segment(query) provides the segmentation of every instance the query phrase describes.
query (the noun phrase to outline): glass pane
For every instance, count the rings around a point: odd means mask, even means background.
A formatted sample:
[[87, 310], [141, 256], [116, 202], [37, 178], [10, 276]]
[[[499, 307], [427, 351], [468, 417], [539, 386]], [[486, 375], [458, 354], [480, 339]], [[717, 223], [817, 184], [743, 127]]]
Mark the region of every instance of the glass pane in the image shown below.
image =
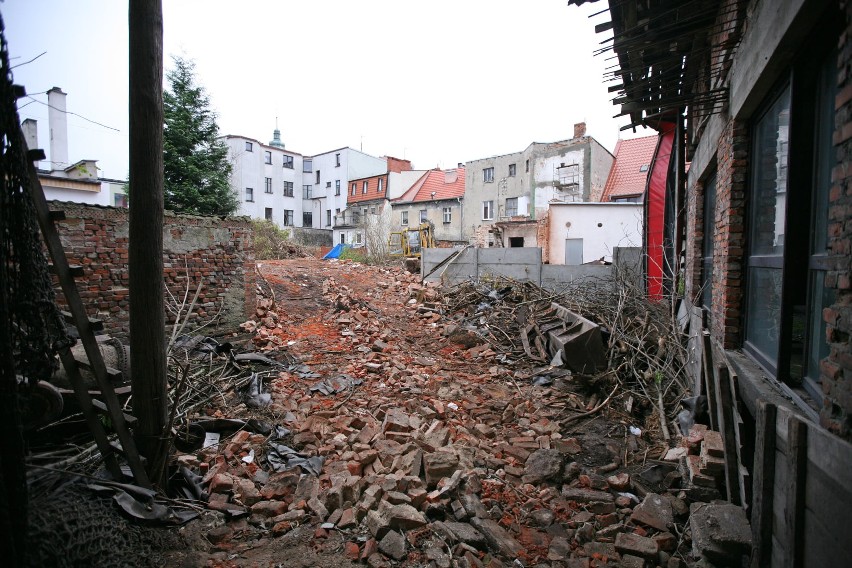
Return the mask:
[[806, 374], [815, 381], [819, 381], [819, 361], [829, 355], [829, 347], [826, 340], [826, 325], [823, 319], [823, 309], [834, 303], [835, 293], [833, 289], [827, 289], [824, 284], [825, 273], [820, 271], [813, 271], [811, 279], [811, 297], [809, 314], [808, 355]]
[[756, 124], [754, 135], [755, 139], [754, 164], [753, 168], [754, 180], [752, 196], [751, 233], [751, 254], [760, 256], [769, 255], [782, 255], [784, 246], [789, 137], [790, 91], [789, 86]]
[[782, 270], [771, 268], [761, 268], [751, 267], [748, 272], [748, 313], [746, 335], [747, 339], [773, 366], [777, 366], [778, 351], [781, 321]]

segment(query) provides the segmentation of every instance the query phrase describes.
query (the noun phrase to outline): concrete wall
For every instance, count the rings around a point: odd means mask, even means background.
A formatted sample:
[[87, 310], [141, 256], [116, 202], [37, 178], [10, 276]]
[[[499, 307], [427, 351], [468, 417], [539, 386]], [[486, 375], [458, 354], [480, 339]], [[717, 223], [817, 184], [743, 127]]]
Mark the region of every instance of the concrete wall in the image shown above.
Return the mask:
[[589, 201], [596, 202], [601, 201], [607, 180], [615, 160], [613, 154], [594, 139], [590, 138], [590, 151], [589, 170], [587, 174], [587, 178], [589, 183]]
[[[464, 211], [465, 224], [464, 228], [466, 240], [471, 240], [478, 226], [487, 226], [506, 218], [506, 199], [525, 197], [530, 198], [531, 176], [526, 170], [526, 162], [530, 152], [525, 151], [471, 161], [466, 164]], [[486, 199], [494, 203], [492, 219], [483, 219], [483, 203]], [[493, 181], [485, 183], [483, 169], [494, 168]], [[532, 212], [527, 208], [523, 209], [519, 206], [518, 215], [528, 215]], [[509, 166], [515, 164], [515, 176], [509, 176]]]
[[[255, 273], [250, 219], [243, 217], [232, 217], [223, 220], [215, 217], [181, 216], [167, 212], [164, 221], [164, 248], [165, 284], [175, 297], [184, 298], [188, 277], [191, 297], [201, 282], [203, 286], [191, 321], [206, 322], [219, 312], [221, 327], [231, 330], [255, 311]], [[125, 339], [129, 331], [128, 246], [128, 208], [101, 207], [50, 201], [50, 210], [64, 210], [66, 219], [56, 223], [69, 263], [83, 266], [84, 276], [76, 281], [87, 313], [91, 317], [104, 320], [106, 332]], [[167, 310], [166, 323], [173, 323], [175, 317]], [[57, 298], [62, 303], [62, 294], [57, 285]]]
[[550, 206], [548, 240], [549, 261], [553, 264], [565, 264], [566, 239], [583, 239], [583, 264], [601, 259], [611, 262], [614, 249], [618, 247], [642, 247], [643, 205], [630, 203], [554, 203]]
[[[542, 264], [541, 248], [495, 248], [487, 249], [470, 247], [465, 249], [426, 249], [423, 253], [421, 267], [421, 275], [430, 275], [424, 280], [452, 285], [467, 280], [474, 280], [489, 276], [503, 276], [517, 280], [528, 280], [545, 288], [557, 290], [576, 279], [593, 276], [602, 278], [611, 277], [614, 265], [559, 266]], [[616, 259], [635, 270], [641, 251], [637, 249], [620, 249], [616, 253]], [[437, 265], [459, 250], [460, 254], [453, 260], [436, 269]], [[637, 278], [641, 278], [641, 272], [635, 271]]]

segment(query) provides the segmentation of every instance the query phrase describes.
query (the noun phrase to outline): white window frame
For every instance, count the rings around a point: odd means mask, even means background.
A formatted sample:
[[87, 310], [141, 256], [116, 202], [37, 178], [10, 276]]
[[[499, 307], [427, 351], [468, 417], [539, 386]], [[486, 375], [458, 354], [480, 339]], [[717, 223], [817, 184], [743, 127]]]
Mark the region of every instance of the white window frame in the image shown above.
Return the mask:
[[406, 226], [409, 224], [408, 217], [408, 211], [401, 211], [401, 225]]
[[245, 191], [245, 201], [248, 202], [254, 202], [253, 193], [253, 188], [249, 187], [247, 187]]
[[452, 222], [452, 208], [450, 207], [444, 207], [442, 217], [443, 215], [443, 222], [444, 224], [448, 224]]
[[273, 192], [272, 185], [272, 178], [266, 176], [265, 181], [265, 193], [270, 194], [274, 193]]
[[264, 163], [270, 165], [272, 164], [272, 156], [271, 151], [265, 151], [264, 154]]
[[488, 167], [482, 169], [483, 175], [483, 183], [492, 183], [494, 180], [494, 166]]
[[483, 204], [483, 213], [482, 220], [494, 220], [494, 200], [487, 200], [482, 202]]

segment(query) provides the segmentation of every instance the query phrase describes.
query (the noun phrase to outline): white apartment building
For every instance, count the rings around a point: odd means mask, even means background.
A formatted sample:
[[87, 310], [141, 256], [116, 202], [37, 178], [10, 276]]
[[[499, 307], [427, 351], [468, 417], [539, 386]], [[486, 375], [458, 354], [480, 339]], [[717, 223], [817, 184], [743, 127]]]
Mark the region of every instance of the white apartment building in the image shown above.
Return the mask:
[[[222, 138], [228, 148], [228, 154], [232, 167], [230, 183], [239, 200], [240, 206], [237, 214], [257, 218], [270, 220], [280, 227], [303, 227], [305, 218], [302, 195], [303, 165], [305, 159], [301, 154], [286, 150], [280, 139], [280, 131], [275, 129], [272, 142], [265, 144], [255, 139], [237, 135], [227, 135]], [[312, 226], [309, 218], [307, 226]]]

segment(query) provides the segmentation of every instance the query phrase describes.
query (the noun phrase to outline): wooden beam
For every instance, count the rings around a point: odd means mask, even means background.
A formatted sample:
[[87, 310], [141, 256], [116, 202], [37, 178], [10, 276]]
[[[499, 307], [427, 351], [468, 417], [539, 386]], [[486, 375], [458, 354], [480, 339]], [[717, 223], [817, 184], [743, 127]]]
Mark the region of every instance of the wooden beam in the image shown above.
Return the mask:
[[787, 472], [786, 503], [783, 509], [783, 518], [784, 522], [778, 540], [784, 544], [784, 556], [779, 564], [784, 568], [798, 568], [803, 566], [804, 544], [804, 518], [806, 479], [808, 426], [804, 421], [795, 416], [791, 416], [788, 423], [787, 456]]
[[725, 449], [725, 477], [728, 501], [736, 505], [740, 505], [739, 472], [738, 451], [736, 445], [735, 427], [733, 413], [733, 398], [730, 388], [729, 370], [726, 364], [715, 364], [715, 387], [719, 407], [718, 414], [719, 430], [722, 436]]

